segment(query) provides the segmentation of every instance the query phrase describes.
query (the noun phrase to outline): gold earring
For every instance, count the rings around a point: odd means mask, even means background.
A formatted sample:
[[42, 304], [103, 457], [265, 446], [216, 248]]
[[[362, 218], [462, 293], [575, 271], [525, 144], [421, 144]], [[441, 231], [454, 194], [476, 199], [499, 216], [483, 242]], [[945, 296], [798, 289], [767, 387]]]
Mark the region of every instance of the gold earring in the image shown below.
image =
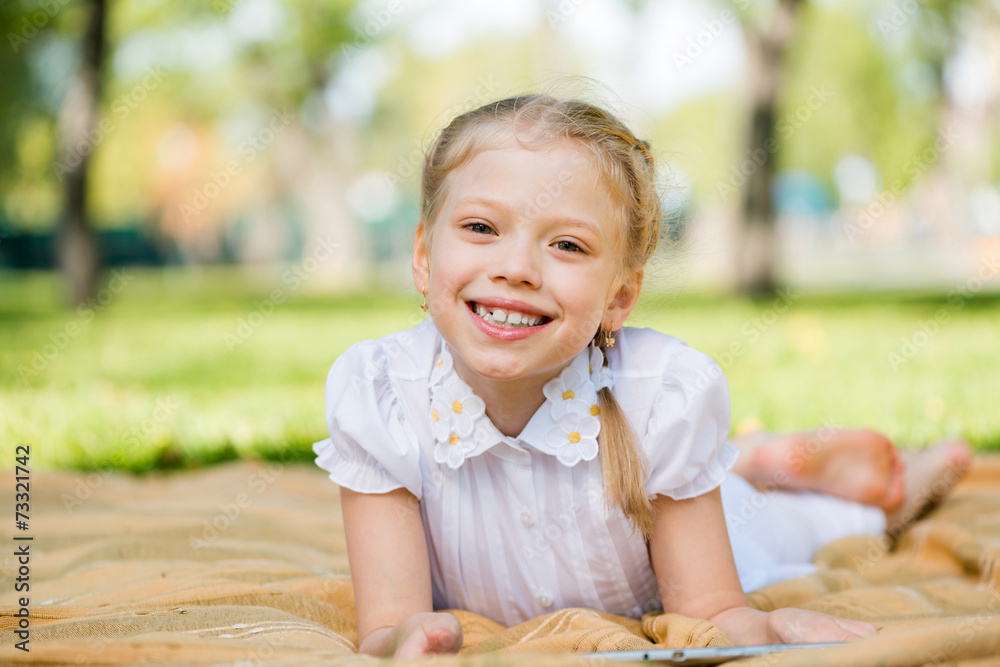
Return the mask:
[[423, 303], [420, 304], [420, 309], [424, 312], [428, 312], [427, 294], [426, 289], [421, 292], [423, 296]]
[[[609, 329], [604, 329], [604, 347], [608, 348], [612, 348], [615, 343], [615, 339], [612, 333], [612, 328], [607, 328]], [[611, 326], [613, 328], [613, 322]]]

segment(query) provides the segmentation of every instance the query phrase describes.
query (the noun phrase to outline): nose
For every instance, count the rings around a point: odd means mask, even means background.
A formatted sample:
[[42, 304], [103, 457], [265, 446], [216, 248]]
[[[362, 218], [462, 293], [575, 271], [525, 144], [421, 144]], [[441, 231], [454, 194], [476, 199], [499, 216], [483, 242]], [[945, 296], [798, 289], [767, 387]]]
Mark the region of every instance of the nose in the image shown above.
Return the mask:
[[495, 281], [505, 281], [513, 285], [521, 285], [536, 289], [541, 286], [541, 273], [538, 252], [529, 239], [512, 234], [494, 245], [494, 252], [491, 258], [488, 270], [490, 278]]

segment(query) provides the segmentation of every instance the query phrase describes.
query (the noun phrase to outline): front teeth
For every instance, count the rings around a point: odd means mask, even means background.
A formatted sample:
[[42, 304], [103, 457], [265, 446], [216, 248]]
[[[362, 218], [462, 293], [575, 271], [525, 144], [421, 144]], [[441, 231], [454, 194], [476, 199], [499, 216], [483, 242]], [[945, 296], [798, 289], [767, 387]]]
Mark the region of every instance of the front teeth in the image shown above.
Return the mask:
[[481, 318], [497, 325], [506, 325], [512, 327], [520, 328], [537, 326], [542, 323], [544, 318], [536, 316], [532, 316], [517, 312], [512, 312], [508, 313], [500, 309], [495, 309], [491, 312], [485, 307], [479, 304], [475, 304], [475, 311]]

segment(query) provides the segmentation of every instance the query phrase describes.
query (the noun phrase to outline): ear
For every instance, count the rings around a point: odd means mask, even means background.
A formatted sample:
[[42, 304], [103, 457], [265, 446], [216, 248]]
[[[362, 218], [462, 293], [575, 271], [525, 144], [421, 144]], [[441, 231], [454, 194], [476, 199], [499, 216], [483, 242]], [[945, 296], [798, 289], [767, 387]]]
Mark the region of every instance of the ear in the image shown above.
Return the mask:
[[426, 292], [429, 281], [429, 255], [424, 238], [424, 225], [422, 220], [418, 225], [415, 236], [412, 259], [412, 273], [414, 284], [418, 291], [422, 293]]
[[622, 327], [627, 318], [636, 304], [641, 288], [643, 277], [643, 268], [632, 271], [627, 271], [617, 290], [612, 296], [606, 309], [606, 314], [602, 326], [612, 324], [615, 329]]

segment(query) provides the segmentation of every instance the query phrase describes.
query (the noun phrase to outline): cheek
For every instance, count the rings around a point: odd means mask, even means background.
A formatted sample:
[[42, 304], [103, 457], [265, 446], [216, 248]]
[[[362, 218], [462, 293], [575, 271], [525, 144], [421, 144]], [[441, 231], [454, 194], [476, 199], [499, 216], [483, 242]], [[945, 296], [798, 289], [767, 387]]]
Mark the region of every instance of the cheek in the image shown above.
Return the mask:
[[599, 322], [602, 312], [602, 304], [599, 299], [599, 292], [596, 291], [596, 286], [581, 282], [576, 285], [573, 292], [570, 296], [570, 300], [574, 313], [575, 319], [586, 324]]
[[614, 276], [602, 267], [580, 272], [574, 272], [564, 278], [563, 282], [565, 286], [566, 304], [571, 304], [577, 316], [595, 324], [599, 323], [604, 313], [605, 299]]
[[561, 345], [562, 349], [561, 356], [572, 357], [587, 347], [592, 340], [598, 328], [599, 317], [592, 317], [589, 311], [580, 312], [580, 316], [575, 318], [570, 322], [566, 323], [570, 326], [565, 327]]
[[430, 288], [443, 297], [460, 289], [471, 281], [474, 277], [474, 268], [468, 258], [468, 253], [456, 252], [449, 252], [445, 244], [440, 244], [437, 249], [441, 250], [432, 256], [430, 266]]
[[568, 284], [565, 302], [565, 307], [572, 310], [572, 326], [569, 332], [571, 340], [569, 345], [578, 351], [590, 343], [601, 322], [604, 312], [603, 292], [604, 288], [593, 279], [584, 279], [578, 276], [576, 280]]

